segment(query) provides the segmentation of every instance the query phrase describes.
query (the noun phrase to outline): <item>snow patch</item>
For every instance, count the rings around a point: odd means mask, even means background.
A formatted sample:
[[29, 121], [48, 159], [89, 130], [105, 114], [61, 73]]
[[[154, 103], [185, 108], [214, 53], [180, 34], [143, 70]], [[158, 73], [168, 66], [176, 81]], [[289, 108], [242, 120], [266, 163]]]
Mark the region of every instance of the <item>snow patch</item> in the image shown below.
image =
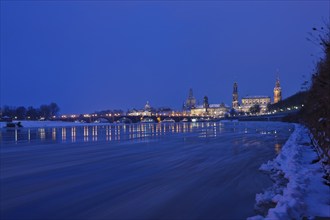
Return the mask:
[[260, 170], [269, 174], [271, 178], [274, 182], [273, 186], [267, 189], [262, 193], [256, 195], [256, 202], [255, 209], [259, 215], [248, 218], [253, 220], [262, 219], [297, 219], [319, 217], [330, 217], [330, 187], [324, 183], [327, 181], [323, 178], [325, 171], [322, 165], [322, 161], [318, 161], [318, 154], [310, 143], [309, 132], [306, 128], [301, 125], [295, 124], [295, 129], [291, 136], [283, 147], [280, 154], [273, 160], [269, 161], [261, 166]]

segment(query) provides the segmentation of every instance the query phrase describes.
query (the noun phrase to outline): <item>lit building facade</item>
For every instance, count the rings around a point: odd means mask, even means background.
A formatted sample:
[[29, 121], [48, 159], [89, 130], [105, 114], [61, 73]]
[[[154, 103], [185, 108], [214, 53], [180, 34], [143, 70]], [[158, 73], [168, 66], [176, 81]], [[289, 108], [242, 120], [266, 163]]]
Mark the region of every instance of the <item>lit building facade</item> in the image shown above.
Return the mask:
[[200, 116], [213, 117], [217, 118], [224, 117], [229, 111], [229, 107], [224, 104], [225, 103], [217, 104], [209, 104], [208, 102], [208, 98], [206, 95], [204, 98], [203, 105], [197, 106], [193, 109], [191, 109], [190, 115], [193, 116]]
[[153, 112], [153, 110], [149, 103], [149, 102], [148, 100], [144, 107], [144, 109], [138, 110], [134, 110], [136, 109], [131, 110], [126, 114], [129, 116], [151, 116]]
[[[236, 82], [235, 82], [233, 86], [232, 101], [232, 108], [238, 112], [242, 112], [246, 113], [250, 112], [250, 108], [255, 105], [259, 105], [261, 110], [259, 112], [263, 113], [267, 112], [268, 105], [271, 104], [271, 98], [268, 96], [247, 96], [241, 99], [241, 104], [239, 103], [238, 94], [238, 86]], [[276, 103], [282, 99], [281, 90], [279, 79], [277, 79], [274, 90], [274, 103]]]
[[259, 105], [262, 113], [263, 113], [267, 111], [267, 107], [271, 102], [271, 98], [267, 96], [248, 96], [243, 98], [242, 99], [242, 106], [239, 107], [240, 111], [245, 112], [249, 112], [251, 107], [255, 105]]

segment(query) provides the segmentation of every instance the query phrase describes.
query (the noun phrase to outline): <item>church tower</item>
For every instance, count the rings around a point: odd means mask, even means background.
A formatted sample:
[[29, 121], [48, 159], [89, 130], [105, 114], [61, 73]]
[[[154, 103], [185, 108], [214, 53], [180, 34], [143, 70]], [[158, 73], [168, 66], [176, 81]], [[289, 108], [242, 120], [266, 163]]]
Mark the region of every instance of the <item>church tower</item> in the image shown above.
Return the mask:
[[280, 83], [279, 78], [277, 78], [276, 83], [274, 89], [274, 104], [282, 100], [282, 97]]
[[196, 104], [196, 100], [194, 96], [193, 95], [193, 90], [190, 88], [188, 97], [185, 103], [185, 109], [189, 110], [195, 108]]
[[232, 96], [233, 94], [232, 104], [232, 108], [237, 109], [239, 107], [238, 98], [238, 87], [236, 82], [235, 81], [233, 88], [233, 92]]

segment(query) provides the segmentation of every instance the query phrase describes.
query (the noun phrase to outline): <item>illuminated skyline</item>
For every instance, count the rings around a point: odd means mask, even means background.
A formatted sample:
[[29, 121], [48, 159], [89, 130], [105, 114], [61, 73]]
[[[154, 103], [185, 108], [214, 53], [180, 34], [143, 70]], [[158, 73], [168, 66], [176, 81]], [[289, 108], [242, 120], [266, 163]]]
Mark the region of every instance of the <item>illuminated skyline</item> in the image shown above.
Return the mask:
[[1, 105], [20, 106], [38, 106], [43, 103], [56, 102], [60, 106], [62, 114], [90, 112], [106, 109], [115, 109], [142, 108], [147, 100], [155, 107], [168, 106], [175, 109], [180, 109], [187, 96], [189, 88], [193, 88], [196, 99], [201, 101], [206, 94], [211, 103], [222, 103], [231, 104], [233, 82], [238, 81], [240, 99], [247, 95], [261, 95], [272, 96], [278, 68], [284, 99], [300, 90], [303, 80], [309, 79], [317, 60], [321, 55], [320, 48], [305, 39], [312, 28], [322, 26], [323, 20], [329, 17], [329, 1], [275, 2], [197, 2], [112, 2], [102, 1], [58, 2], [54, 1], [42, 2], [17, 2], [1, 1]]

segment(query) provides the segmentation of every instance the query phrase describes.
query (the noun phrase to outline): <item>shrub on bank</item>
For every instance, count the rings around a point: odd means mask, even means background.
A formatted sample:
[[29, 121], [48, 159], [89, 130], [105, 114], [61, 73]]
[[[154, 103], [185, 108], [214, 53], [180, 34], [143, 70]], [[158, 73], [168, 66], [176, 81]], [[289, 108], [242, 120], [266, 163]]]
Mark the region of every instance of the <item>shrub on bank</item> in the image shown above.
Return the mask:
[[316, 140], [318, 145], [322, 148], [322, 156], [326, 157], [329, 164], [330, 164], [330, 116], [329, 118], [330, 110], [330, 25], [328, 25], [327, 29], [324, 33], [324, 29], [318, 30], [316, 28], [312, 29], [317, 32], [319, 37], [318, 40], [323, 49], [325, 54], [323, 58], [319, 61], [316, 67], [316, 72], [312, 76], [312, 82], [311, 87], [308, 93], [306, 104], [302, 110], [301, 115], [303, 121], [310, 130]]

